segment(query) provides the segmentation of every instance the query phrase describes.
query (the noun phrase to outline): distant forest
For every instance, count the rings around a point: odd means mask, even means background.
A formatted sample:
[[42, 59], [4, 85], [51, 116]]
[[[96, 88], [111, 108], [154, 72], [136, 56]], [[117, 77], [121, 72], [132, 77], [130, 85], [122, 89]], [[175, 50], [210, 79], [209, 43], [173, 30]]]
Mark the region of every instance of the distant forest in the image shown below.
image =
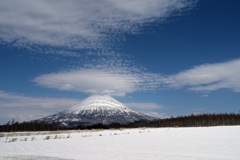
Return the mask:
[[0, 132], [5, 132], [28, 131], [52, 131], [56, 130], [77, 129], [100, 129], [123, 128], [130, 128], [149, 127], [153, 127], [157, 128], [162, 127], [194, 127], [217, 126], [221, 126], [240, 125], [240, 112], [239, 114], [235, 114], [233, 113], [229, 114], [225, 113], [227, 114], [209, 114], [193, 115], [185, 116], [173, 117], [165, 119], [160, 119], [152, 121], [148, 121], [144, 120], [136, 121], [128, 124], [124, 124], [114, 123], [107, 125], [100, 124], [95, 124], [90, 126], [80, 125], [74, 128], [70, 128], [62, 127], [60, 123], [50, 123], [33, 121], [29, 122], [23, 122], [21, 123], [13, 121], [15, 120], [10, 121], [4, 125], [0, 125]]

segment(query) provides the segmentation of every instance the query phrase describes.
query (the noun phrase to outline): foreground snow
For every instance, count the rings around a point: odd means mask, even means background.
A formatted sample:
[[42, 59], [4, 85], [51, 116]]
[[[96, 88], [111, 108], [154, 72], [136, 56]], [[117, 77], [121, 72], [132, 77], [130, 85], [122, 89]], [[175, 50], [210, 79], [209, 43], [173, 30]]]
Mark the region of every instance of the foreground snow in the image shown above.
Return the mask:
[[62, 133], [58, 132], [48, 133], [44, 132], [39, 135], [38, 133], [25, 134], [0, 137], [0, 160], [29, 160], [33, 159], [44, 160], [61, 160], [65, 159], [88, 160], [118, 160], [129, 160], [157, 159], [166, 160], [197, 160], [201, 159], [206, 160], [240, 160], [240, 126], [231, 126], [229, 127], [213, 127], [191, 128], [177, 128], [137, 129], [115, 130], [89, 131], [75, 131], [67, 133]]

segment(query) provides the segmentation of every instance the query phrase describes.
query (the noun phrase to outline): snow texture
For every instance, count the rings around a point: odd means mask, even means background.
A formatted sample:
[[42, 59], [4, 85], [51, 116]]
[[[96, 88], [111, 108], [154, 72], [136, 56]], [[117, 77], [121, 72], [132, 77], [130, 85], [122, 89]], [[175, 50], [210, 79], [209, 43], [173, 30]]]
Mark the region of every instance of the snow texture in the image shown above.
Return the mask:
[[[128, 160], [143, 160], [147, 159], [156, 160], [234, 160], [240, 160], [240, 154], [239, 150], [240, 146], [240, 126], [231, 126], [225, 127], [219, 127], [179, 128], [158, 128], [154, 129], [148, 128], [142, 129], [109, 130], [87, 131], [73, 131], [70, 133], [58, 133], [58, 137], [64, 137], [66, 138], [54, 139], [55, 135], [53, 134], [45, 135], [47, 134], [38, 135], [34, 131], [32, 135], [9, 137], [4, 136], [0, 138], [0, 160], [27, 160], [31, 159], [46, 160], [63, 160], [61, 159], [70, 160], [121, 160], [125, 159]], [[8, 142], [13, 138], [17, 138], [16, 142]], [[51, 136], [52, 138], [45, 140], [43, 139], [47, 136]], [[28, 140], [22, 142], [22, 139], [27, 138]], [[70, 139], [65, 137], [70, 134]], [[34, 137], [33, 141], [30, 139]]]

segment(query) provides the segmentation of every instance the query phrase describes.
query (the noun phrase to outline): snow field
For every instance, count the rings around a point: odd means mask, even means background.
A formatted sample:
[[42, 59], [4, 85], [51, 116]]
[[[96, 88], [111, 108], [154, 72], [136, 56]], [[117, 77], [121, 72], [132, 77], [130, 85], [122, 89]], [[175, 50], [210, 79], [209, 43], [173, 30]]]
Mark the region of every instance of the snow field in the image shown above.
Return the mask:
[[[240, 126], [220, 126], [222, 127], [176, 128], [145, 128], [117, 130], [83, 131], [76, 131], [64, 133], [37, 135], [19, 136], [8, 137], [8, 139], [13, 138], [17, 138], [16, 142], [10, 142], [6, 143], [6, 136], [0, 138], [0, 160], [10, 160], [47, 159], [54, 159], [95, 160], [120, 160], [124, 159], [129, 160], [143, 160], [147, 159], [156, 160], [160, 159], [165, 160], [240, 160]], [[19, 139], [23, 139], [27, 137], [27, 141], [22, 141]], [[35, 137], [35, 140], [31, 140], [31, 137]], [[62, 138], [55, 138], [56, 135]], [[51, 138], [46, 139], [47, 135]]]

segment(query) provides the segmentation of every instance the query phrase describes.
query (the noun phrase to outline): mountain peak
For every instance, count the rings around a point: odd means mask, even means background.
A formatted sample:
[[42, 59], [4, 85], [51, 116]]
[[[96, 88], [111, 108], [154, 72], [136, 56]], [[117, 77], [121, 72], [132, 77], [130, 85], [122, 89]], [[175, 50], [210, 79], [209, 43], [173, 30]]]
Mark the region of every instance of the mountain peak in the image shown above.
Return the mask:
[[110, 96], [106, 95], [93, 95], [95, 96], [91, 96], [85, 99], [78, 104], [74, 106], [67, 110], [69, 112], [79, 112], [83, 110], [95, 110], [104, 109], [106, 110], [117, 109], [132, 110], [127, 107]]
[[117, 123], [122, 123], [120, 124], [128, 123], [140, 120], [152, 120], [156, 118], [140, 113], [136, 112], [132, 110], [123, 104], [119, 102], [113, 98], [107, 95], [95, 95], [87, 98], [82, 101], [78, 104], [66, 110], [50, 116], [45, 117], [41, 119], [39, 119], [39, 121], [43, 121], [51, 123], [52, 122], [60, 122], [65, 125], [69, 127], [75, 127], [79, 125], [90, 125], [100, 123], [104, 124]]

